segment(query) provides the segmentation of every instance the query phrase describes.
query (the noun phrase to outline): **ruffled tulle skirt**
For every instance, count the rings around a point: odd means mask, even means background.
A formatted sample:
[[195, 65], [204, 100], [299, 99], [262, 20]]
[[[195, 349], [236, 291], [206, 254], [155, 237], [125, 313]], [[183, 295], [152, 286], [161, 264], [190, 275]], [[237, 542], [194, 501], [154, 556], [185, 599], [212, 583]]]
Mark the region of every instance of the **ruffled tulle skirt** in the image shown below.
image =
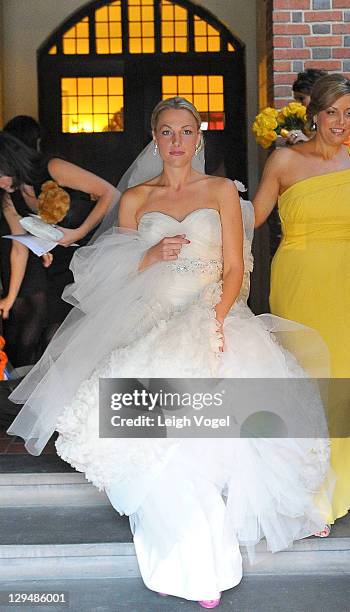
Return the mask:
[[[218, 333], [213, 308], [220, 294], [220, 283], [214, 283], [204, 289], [190, 305], [172, 312], [167, 311], [150, 330], [134, 340], [130, 345], [115, 349], [80, 387], [75, 397], [57, 423], [59, 435], [56, 445], [59, 455], [84, 474], [97, 486], [113, 492], [113, 504], [121, 513], [134, 514], [148, 495], [162, 472], [170, 469], [173, 475], [168, 484], [184, 482], [190, 472], [199, 497], [205, 505], [206, 488], [202, 483], [209, 482], [220, 490], [226, 499], [226, 531], [250, 546], [265, 537], [271, 550], [275, 551], [288, 546], [293, 540], [308, 536], [324, 525], [324, 516], [315, 503], [314, 496], [327, 474], [329, 454], [327, 440], [302, 438], [248, 439], [231, 438], [209, 439], [107, 439], [98, 437], [98, 399], [100, 378], [189, 378], [276, 378], [305, 377], [305, 373], [292, 355], [282, 348], [267, 328], [266, 321], [253, 316], [247, 307], [237, 304], [225, 322], [225, 352], [219, 353], [221, 339]], [[322, 431], [322, 406], [315, 390], [307, 397], [303, 397], [296, 402], [294, 418], [307, 422], [319, 419], [318, 431]], [[182, 521], [176, 527], [173, 518], [183, 511], [182, 500], [178, 509], [172, 505], [164, 516], [164, 524], [157, 527], [156, 542], [162, 542], [162, 535], [171, 533], [174, 541], [181, 539]], [[237, 415], [244, 411], [244, 406], [238, 406]], [[163, 546], [170, 547], [168, 534]], [[179, 489], [177, 497], [182, 498], [183, 492]], [[327, 497], [322, 502], [327, 509]]]

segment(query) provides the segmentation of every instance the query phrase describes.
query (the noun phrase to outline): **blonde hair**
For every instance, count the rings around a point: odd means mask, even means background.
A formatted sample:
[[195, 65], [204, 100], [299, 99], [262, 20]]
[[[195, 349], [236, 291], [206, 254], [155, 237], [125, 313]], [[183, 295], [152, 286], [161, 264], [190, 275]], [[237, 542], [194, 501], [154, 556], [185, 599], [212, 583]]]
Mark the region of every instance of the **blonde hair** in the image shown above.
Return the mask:
[[350, 80], [341, 74], [329, 74], [318, 79], [312, 89], [310, 102], [307, 109], [307, 115], [306, 130], [311, 132], [314, 122], [314, 117], [320, 112], [330, 107], [338, 99], [345, 95], [350, 95]]
[[155, 130], [158, 122], [159, 116], [161, 112], [168, 109], [177, 110], [183, 109], [188, 111], [192, 114], [196, 121], [199, 130], [202, 122], [201, 117], [199, 113], [193, 104], [186, 99], [181, 97], [174, 97], [166, 99], [160, 101], [153, 110], [151, 118], [151, 124], [152, 130]]

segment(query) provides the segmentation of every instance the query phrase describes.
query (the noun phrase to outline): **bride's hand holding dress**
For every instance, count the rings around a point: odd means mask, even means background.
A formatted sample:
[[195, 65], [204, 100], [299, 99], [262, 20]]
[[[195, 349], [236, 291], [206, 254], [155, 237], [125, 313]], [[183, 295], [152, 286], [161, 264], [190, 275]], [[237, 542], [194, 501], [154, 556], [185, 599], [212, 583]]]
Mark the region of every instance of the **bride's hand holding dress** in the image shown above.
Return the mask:
[[190, 244], [190, 241], [186, 239], [185, 234], [182, 235], [170, 236], [165, 237], [155, 245], [149, 248], [146, 252], [140, 263], [139, 268], [140, 271], [155, 263], [163, 261], [172, 261], [177, 259], [181, 251], [182, 246], [185, 244]]

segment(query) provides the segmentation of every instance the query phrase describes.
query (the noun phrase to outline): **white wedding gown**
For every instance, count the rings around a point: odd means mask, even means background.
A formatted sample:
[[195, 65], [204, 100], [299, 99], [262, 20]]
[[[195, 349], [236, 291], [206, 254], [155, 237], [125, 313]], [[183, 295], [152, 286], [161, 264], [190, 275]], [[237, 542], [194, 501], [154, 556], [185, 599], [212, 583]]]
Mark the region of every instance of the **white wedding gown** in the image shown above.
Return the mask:
[[[98, 438], [98, 402], [99, 378], [127, 377], [148, 378], [286, 378], [307, 376], [297, 361], [275, 338], [296, 334], [307, 343], [308, 330], [268, 315], [255, 318], [246, 304], [252, 262], [248, 235], [245, 241], [245, 276], [241, 294], [224, 322], [225, 352], [219, 352], [221, 340], [217, 330], [214, 307], [220, 299], [222, 264], [221, 224], [218, 212], [210, 207], [191, 212], [181, 222], [159, 211], [143, 214], [137, 232], [114, 229], [104, 235], [93, 245], [78, 250], [73, 263], [75, 282], [65, 293], [65, 298], [76, 305], [37, 366], [12, 396], [13, 401], [28, 401], [8, 432], [25, 437], [30, 452], [38, 454], [54, 428], [60, 433], [55, 445], [59, 455], [100, 488], [105, 489], [118, 512], [129, 514], [140, 568], [145, 584], [151, 589], [195, 600], [216, 599], [221, 591], [235, 586], [241, 579], [242, 569], [239, 543], [255, 544], [264, 536], [270, 550], [276, 551], [322, 527], [324, 522], [314, 498], [327, 473], [329, 456], [327, 440], [321, 438], [325, 430], [323, 412], [317, 394], [313, 392], [297, 403], [294, 418], [306, 424], [316, 423], [320, 438], [129, 439]], [[184, 233], [191, 243], [183, 246], [178, 260], [156, 264], [139, 273], [138, 263], [146, 249], [164, 237]]]

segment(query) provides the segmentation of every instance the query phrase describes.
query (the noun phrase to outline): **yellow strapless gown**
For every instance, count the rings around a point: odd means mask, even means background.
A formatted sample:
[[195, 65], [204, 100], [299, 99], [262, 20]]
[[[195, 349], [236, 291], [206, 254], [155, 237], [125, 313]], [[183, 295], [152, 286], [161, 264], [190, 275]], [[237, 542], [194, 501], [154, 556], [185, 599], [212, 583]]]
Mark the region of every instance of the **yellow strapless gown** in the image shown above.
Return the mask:
[[[324, 339], [330, 352], [331, 364], [331, 376], [335, 378], [350, 378], [350, 170], [344, 170], [299, 181], [287, 189], [279, 198], [279, 212], [282, 224], [283, 238], [272, 262], [270, 304], [272, 313], [301, 323], [316, 329]], [[331, 448], [331, 463], [337, 477], [332, 503], [333, 514], [329, 519], [329, 523], [346, 514], [350, 507], [350, 437], [333, 438]], [[333, 417], [344, 432], [350, 420], [349, 386], [343, 385], [343, 396], [339, 400], [339, 391], [334, 405], [341, 405], [341, 413], [334, 410]], [[329, 417], [332, 421], [332, 412]]]

